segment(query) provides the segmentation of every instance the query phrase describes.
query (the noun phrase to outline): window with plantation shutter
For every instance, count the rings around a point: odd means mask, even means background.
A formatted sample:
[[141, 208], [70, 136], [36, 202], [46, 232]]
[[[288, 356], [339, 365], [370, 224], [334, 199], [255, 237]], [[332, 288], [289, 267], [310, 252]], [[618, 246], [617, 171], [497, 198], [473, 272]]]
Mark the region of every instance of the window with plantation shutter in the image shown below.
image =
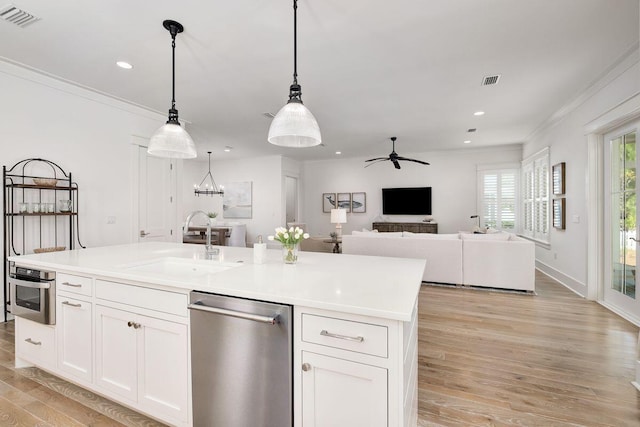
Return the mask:
[[511, 231], [517, 230], [517, 198], [518, 180], [519, 172], [518, 168], [493, 168], [488, 166], [486, 167], [479, 167], [478, 173], [479, 193], [479, 204], [481, 220], [481, 227], [487, 227]]
[[522, 177], [523, 224], [522, 231], [524, 235], [540, 241], [549, 242], [550, 205], [549, 174], [550, 174], [549, 163], [549, 148], [545, 149], [533, 156], [523, 161], [522, 170]]

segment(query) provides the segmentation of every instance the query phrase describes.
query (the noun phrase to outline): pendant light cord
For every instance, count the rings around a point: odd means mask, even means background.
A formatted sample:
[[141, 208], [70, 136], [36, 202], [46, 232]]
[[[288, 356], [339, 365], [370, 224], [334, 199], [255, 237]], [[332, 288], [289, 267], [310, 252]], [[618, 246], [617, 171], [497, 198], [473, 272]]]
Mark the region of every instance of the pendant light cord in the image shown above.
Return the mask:
[[294, 66], [293, 83], [297, 85], [297, 0], [293, 0], [294, 18]]
[[176, 33], [173, 31], [171, 31], [172, 41], [172, 104], [171, 108], [175, 110], [175, 45]]

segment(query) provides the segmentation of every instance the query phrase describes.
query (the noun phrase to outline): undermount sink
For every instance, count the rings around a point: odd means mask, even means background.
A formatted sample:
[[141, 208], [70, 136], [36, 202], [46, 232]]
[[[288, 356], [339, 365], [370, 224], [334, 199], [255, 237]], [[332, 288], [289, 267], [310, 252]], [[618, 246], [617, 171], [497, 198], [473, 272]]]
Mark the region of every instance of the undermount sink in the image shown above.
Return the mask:
[[167, 257], [147, 262], [143, 262], [121, 266], [125, 270], [135, 272], [158, 274], [164, 276], [169, 276], [173, 278], [195, 278], [221, 272], [242, 265], [241, 263], [228, 263], [215, 261], [197, 260], [173, 257]]

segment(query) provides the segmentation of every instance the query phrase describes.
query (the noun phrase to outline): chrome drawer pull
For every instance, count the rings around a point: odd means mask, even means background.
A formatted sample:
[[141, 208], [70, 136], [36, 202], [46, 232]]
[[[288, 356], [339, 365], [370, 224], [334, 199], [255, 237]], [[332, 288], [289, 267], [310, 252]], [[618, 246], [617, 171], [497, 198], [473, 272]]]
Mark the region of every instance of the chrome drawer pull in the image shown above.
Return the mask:
[[77, 287], [78, 288], [82, 287], [82, 284], [75, 284], [67, 282], [62, 282], [62, 285], [73, 287]]
[[67, 305], [73, 307], [78, 307], [78, 308], [82, 306], [82, 305], [78, 303], [78, 304], [71, 303], [68, 301], [63, 301], [62, 303], [63, 305]]
[[35, 345], [40, 345], [43, 344], [39, 341], [34, 341], [30, 338], [26, 338], [28, 339], [25, 339], [25, 342]]
[[326, 330], [321, 330], [320, 335], [332, 338], [358, 342], [362, 342], [364, 341], [364, 337], [360, 336], [354, 337], [337, 334], [331, 333]]

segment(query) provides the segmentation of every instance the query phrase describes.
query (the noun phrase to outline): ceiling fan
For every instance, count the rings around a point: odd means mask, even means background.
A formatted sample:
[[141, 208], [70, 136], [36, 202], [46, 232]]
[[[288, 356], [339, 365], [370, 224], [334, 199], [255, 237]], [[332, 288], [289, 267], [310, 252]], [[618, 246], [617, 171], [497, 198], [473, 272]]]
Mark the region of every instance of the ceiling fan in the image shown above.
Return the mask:
[[425, 165], [429, 165], [430, 163], [419, 160], [403, 157], [399, 156], [395, 151], [395, 142], [397, 138], [395, 136], [390, 138], [393, 144], [392, 152], [390, 153], [388, 157], [382, 157], [370, 159], [364, 162], [373, 162], [375, 163], [370, 163], [364, 166], [366, 167], [370, 166], [381, 161], [389, 160], [393, 163], [396, 169], [401, 169], [400, 165], [398, 161], [409, 161]]

